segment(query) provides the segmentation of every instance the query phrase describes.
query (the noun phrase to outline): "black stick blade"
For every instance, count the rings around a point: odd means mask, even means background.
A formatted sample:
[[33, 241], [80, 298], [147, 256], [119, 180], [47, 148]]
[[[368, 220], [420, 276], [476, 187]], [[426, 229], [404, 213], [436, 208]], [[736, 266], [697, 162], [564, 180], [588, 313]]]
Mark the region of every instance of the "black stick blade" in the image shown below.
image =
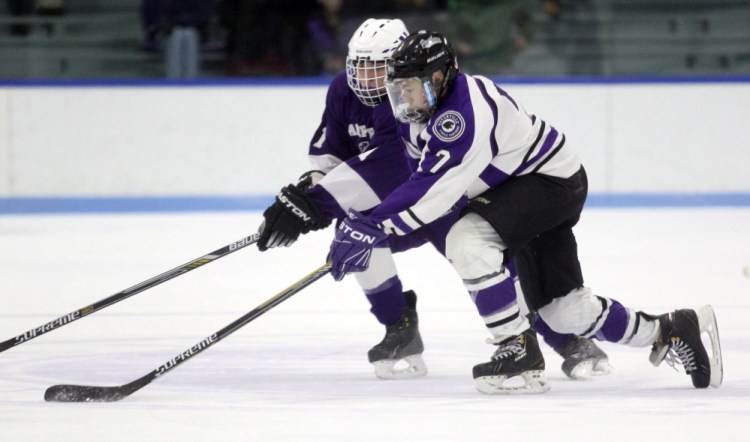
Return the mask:
[[128, 396], [128, 393], [123, 391], [121, 387], [80, 386], [78, 385], [54, 385], [47, 389], [44, 397], [46, 402], [111, 402], [118, 401]]

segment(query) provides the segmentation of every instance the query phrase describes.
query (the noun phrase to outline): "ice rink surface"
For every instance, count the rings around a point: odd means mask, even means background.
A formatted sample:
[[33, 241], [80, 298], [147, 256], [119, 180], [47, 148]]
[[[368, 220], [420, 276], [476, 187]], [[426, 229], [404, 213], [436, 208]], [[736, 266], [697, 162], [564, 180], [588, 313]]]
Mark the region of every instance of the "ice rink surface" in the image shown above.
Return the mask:
[[[561, 357], [543, 345], [552, 391], [538, 396], [485, 396], [474, 390], [471, 367], [488, 359], [494, 349], [483, 341], [488, 335], [452, 268], [429, 246], [396, 256], [406, 288], [416, 290], [429, 375], [409, 382], [376, 380], [365, 356], [368, 349], [382, 338], [383, 329], [368, 312], [368, 304], [351, 276], [338, 284], [328, 275], [221, 342], [121, 401], [112, 403], [46, 403], [42, 397], [49, 386], [64, 383], [116, 386], [143, 376], [252, 309], [325, 262], [331, 231], [309, 234], [291, 248], [260, 253], [252, 246], [0, 354], [0, 441], [230, 441], [234, 440], [303, 441], [440, 441], [444, 440], [551, 441], [744, 440], [750, 412], [750, 280], [741, 273], [750, 262], [750, 208], [654, 209], [587, 209], [576, 231], [586, 282], [596, 293], [613, 297], [627, 306], [657, 314], [681, 307], [715, 306], [721, 337], [726, 375], [720, 389], [695, 390], [684, 373], [648, 363], [648, 350], [601, 343], [617, 371], [613, 376], [588, 382], [569, 381], [560, 370]], [[257, 212], [230, 213], [0, 216], [0, 340], [6, 340], [254, 233], [261, 217]]]

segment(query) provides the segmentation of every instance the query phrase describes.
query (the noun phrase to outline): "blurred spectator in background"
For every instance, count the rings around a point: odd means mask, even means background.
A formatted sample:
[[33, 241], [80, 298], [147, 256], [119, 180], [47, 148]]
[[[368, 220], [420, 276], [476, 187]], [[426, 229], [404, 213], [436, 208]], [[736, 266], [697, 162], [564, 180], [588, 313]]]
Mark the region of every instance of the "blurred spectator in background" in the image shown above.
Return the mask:
[[333, 74], [341, 71], [344, 67], [343, 59], [340, 55], [344, 50], [339, 40], [339, 30], [342, 18], [341, 11], [343, 4], [343, 0], [318, 0], [319, 7], [308, 20], [307, 28], [316, 58], [316, 63], [311, 73]]
[[342, 26], [343, 21], [359, 24], [363, 17], [400, 15], [422, 28], [423, 19], [430, 20], [429, 13], [445, 7], [446, 0], [219, 0], [219, 15], [222, 23], [228, 32], [227, 45], [227, 74], [238, 76], [312, 75], [337, 73], [343, 69], [341, 54], [346, 50], [347, 41], [343, 41], [340, 35], [350, 36], [351, 30]]
[[389, 9], [395, 12], [408, 11], [421, 11], [425, 12], [444, 8], [447, 1], [427, 0], [389, 0]]
[[349, 17], [357, 17], [365, 15], [369, 16], [378, 15], [391, 15], [406, 12], [413, 12], [418, 11], [427, 12], [441, 9], [445, 9], [448, 0], [371, 0], [367, 1], [359, 0], [343, 0], [342, 15]]
[[38, 15], [55, 16], [63, 15], [65, 11], [64, 2], [63, 0], [36, 0], [36, 12]]
[[[63, 15], [65, 11], [64, 4], [64, 0], [7, 0], [7, 8], [11, 16], [30, 16], [34, 14], [42, 16], [58, 16]], [[32, 27], [28, 24], [19, 23], [10, 25], [10, 35], [25, 36], [31, 33]], [[50, 25], [46, 24], [42, 24], [41, 28], [45, 29], [48, 35], [52, 33], [52, 29]]]
[[194, 78], [199, 77], [201, 45], [207, 41], [209, 24], [213, 13], [213, 2], [209, 0], [142, 0], [141, 7], [141, 19], [145, 34], [145, 49], [155, 51], [160, 50], [164, 41], [166, 72], [167, 78]]
[[542, 10], [551, 20], [556, 21], [560, 19], [562, 8], [561, 4], [561, 0], [542, 0]]
[[369, 16], [383, 14], [390, 11], [389, 5], [388, 3], [392, 0], [371, 0], [367, 1], [359, 0], [344, 0], [342, 3], [341, 15], [348, 17], [357, 17], [365, 15]]
[[461, 70], [470, 74], [481, 72], [487, 74], [499, 74], [506, 70], [512, 63], [514, 56], [525, 47], [533, 36], [532, 12], [527, 0], [448, 0], [448, 9], [451, 13], [450, 19], [446, 24], [445, 34], [453, 43], [458, 53], [458, 59]]
[[213, 0], [141, 0], [140, 17], [145, 36], [144, 49], [152, 51], [159, 51], [163, 49], [163, 43], [175, 27], [187, 27], [195, 29], [202, 44], [208, 41], [208, 29], [215, 6]]
[[445, 0], [441, 1], [435, 0], [390, 0], [388, 3], [391, 14], [400, 18], [407, 24], [408, 29], [426, 29], [443, 31], [444, 26], [435, 22], [435, 13], [445, 9]]
[[[34, 12], [35, 6], [34, 0], [7, 0], [7, 8], [11, 16], [29, 16]], [[10, 34], [16, 36], [24, 36], [30, 34], [30, 26], [27, 24], [12, 24], [10, 27]]]
[[139, 12], [140, 19], [144, 34], [144, 42], [143, 49], [149, 51], [157, 51], [161, 49], [161, 43], [163, 32], [161, 21], [161, 9], [159, 0], [142, 0]]
[[228, 39], [228, 75], [303, 75], [316, 74], [314, 49], [308, 33], [308, 21], [319, 12], [321, 7], [316, 0], [221, 0], [220, 11], [222, 22], [229, 32]]

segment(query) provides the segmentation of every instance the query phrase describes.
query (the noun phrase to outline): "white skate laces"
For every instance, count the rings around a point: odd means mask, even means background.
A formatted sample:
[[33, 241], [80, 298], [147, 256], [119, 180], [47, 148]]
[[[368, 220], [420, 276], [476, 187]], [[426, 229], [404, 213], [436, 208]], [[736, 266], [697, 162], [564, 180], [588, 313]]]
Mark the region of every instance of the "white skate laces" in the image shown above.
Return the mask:
[[492, 356], [490, 361], [474, 366], [473, 373], [477, 390], [485, 394], [532, 394], [543, 393], [551, 389], [544, 375], [544, 360], [540, 351], [535, 333], [531, 329], [495, 345], [499, 346]]
[[494, 353], [491, 359], [496, 361], [507, 358], [512, 355], [523, 353], [525, 352], [525, 348], [518, 337], [505, 344], [498, 344], [492, 339], [487, 339], [487, 344], [493, 344], [498, 345], [498, 349]]
[[658, 317], [660, 324], [660, 337], [653, 345], [650, 360], [654, 366], [658, 366], [663, 360], [676, 371], [678, 364], [682, 366], [696, 388], [719, 387], [723, 380], [723, 365], [717, 324], [714, 312], [711, 306], [705, 306], [695, 311], [687, 309], [680, 310]]
[[689, 346], [683, 341], [678, 338], [672, 338], [671, 343], [663, 361], [675, 370], [678, 371], [677, 365], [682, 365], [687, 374], [691, 373], [697, 369], [695, 354]]

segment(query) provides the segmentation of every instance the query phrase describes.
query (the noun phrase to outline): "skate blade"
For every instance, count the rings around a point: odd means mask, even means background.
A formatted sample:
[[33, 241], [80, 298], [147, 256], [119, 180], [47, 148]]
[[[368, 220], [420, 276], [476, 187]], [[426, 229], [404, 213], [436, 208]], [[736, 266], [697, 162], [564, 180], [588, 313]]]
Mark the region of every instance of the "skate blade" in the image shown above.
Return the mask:
[[721, 384], [723, 380], [723, 364], [717, 323], [714, 311], [709, 304], [696, 311], [698, 317], [700, 330], [702, 336], [705, 332], [710, 339], [711, 345], [711, 350], [707, 352], [710, 359], [710, 381], [709, 385], [718, 388]]
[[[411, 355], [399, 360], [382, 360], [373, 363], [375, 373], [378, 378], [386, 380], [397, 380], [412, 379], [422, 377], [427, 374], [427, 368], [421, 356], [420, 354], [415, 355]], [[406, 365], [406, 367], [401, 368], [396, 365]]]
[[601, 377], [610, 375], [614, 373], [614, 367], [606, 360], [601, 360], [597, 361], [589, 360], [590, 361], [585, 361], [575, 366], [571, 371], [569, 378], [576, 380], [592, 380]]
[[[490, 395], [503, 394], [509, 395], [516, 394], [538, 394], [547, 392], [551, 388], [542, 370], [524, 372], [517, 376], [510, 377], [502, 375], [494, 376], [484, 376], [475, 379], [475, 386], [479, 392]], [[517, 381], [519, 376], [524, 383], [523, 385], [505, 385], [506, 381]]]

